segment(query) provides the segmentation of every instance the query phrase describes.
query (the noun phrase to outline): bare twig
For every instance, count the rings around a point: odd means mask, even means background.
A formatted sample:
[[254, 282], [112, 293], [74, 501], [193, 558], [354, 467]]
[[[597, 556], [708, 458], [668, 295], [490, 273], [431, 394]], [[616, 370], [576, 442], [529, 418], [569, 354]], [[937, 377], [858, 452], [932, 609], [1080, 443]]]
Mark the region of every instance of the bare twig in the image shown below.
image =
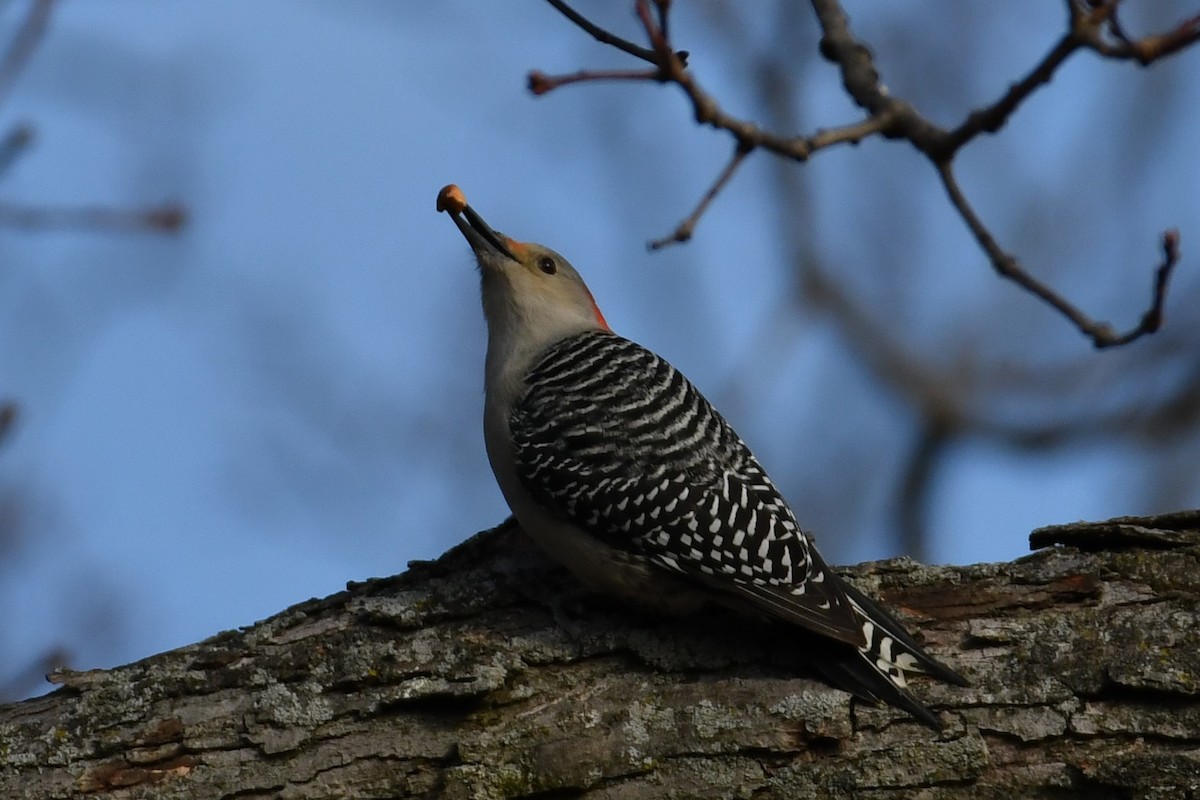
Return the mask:
[[[736, 154], [697, 206], [672, 235], [649, 243], [652, 249], [689, 239], [697, 223], [746, 155], [759, 148], [801, 163], [820, 150], [839, 143], [855, 143], [870, 135], [905, 140], [927, 156], [941, 179], [953, 204], [998, 272], [1052, 306], [1101, 348], [1125, 344], [1159, 328], [1168, 280], [1178, 258], [1178, 233], [1170, 232], [1163, 238], [1166, 257], [1156, 276], [1155, 300], [1137, 327], [1119, 335], [1106, 323], [1094, 321], [1068, 301], [1027, 273], [1015, 258], [1002, 249], [966, 199], [952, 172], [952, 160], [962, 147], [981, 134], [998, 131], [1031, 94], [1048, 83], [1071, 55], [1085, 46], [1109, 58], [1135, 59], [1144, 65], [1200, 42], [1200, 15], [1188, 19], [1166, 33], [1134, 40], [1123, 31], [1115, 13], [1120, 0], [1065, 0], [1070, 21], [1067, 30], [1036, 65], [993, 104], [973, 111], [956, 127], [947, 131], [924, 117], [909, 104], [891, 95], [881, 80], [869, 48], [852, 35], [847, 17], [838, 0], [810, 0], [822, 31], [820, 52], [838, 66], [846, 93], [868, 115], [860, 122], [806, 136], [783, 136], [725, 112], [713, 96], [702, 88], [687, 68], [684, 51], [676, 51], [668, 38], [669, 0], [654, 0], [655, 14], [649, 0], [636, 0], [636, 11], [651, 47], [645, 49], [603, 30], [559, 0], [547, 1], [594, 38], [655, 65], [656, 69], [637, 71], [583, 71], [557, 77], [531, 71], [529, 87], [537, 95], [567, 84], [591, 80], [646, 80], [676, 84], [688, 96], [696, 122], [729, 133], [736, 141]], [[1117, 44], [1103, 38], [1106, 28]]]
[[[554, 76], [535, 70], [528, 75], [530, 92], [540, 95], [566, 84], [592, 80], [645, 80], [677, 83], [689, 98], [697, 122], [729, 133], [740, 143], [753, 148], [764, 148], [790, 160], [805, 161], [817, 150], [839, 144], [853, 144], [886, 128], [892, 118], [887, 114], [841, 127], [819, 131], [811, 136], [782, 136], [763, 130], [752, 123], [727, 114], [708, 93], [701, 88], [686, 68], [686, 51], [674, 50], [664, 36], [660, 25], [651, 17], [649, 5], [643, 0], [638, 5], [639, 16], [654, 47], [650, 49], [638, 48], [637, 56], [656, 65], [654, 70], [632, 71], [583, 70], [569, 75]], [[584, 30], [594, 35], [594, 24], [584, 20]], [[566, 7], [560, 0], [548, 0], [555, 8]], [[567, 16], [574, 21], [577, 15], [573, 11]]]
[[657, 9], [658, 17], [658, 26], [662, 33], [664, 40], [669, 39], [669, 13], [671, 4], [671, 0], [654, 0]]
[[1066, 317], [1100, 349], [1126, 344], [1159, 329], [1162, 319], [1162, 309], [1170, 276], [1178, 260], [1178, 233], [1173, 230], [1167, 232], [1163, 237], [1164, 260], [1156, 272], [1154, 297], [1151, 305], [1139, 324], [1125, 334], [1117, 334], [1110, 324], [1093, 320], [1064, 298], [1024, 270], [1015, 257], [1003, 250], [967, 200], [959, 185], [949, 161], [938, 165], [938, 171], [951, 202], [965, 222], [978, 243], [987, 255], [998, 274], [1012, 281], [1049, 304]]
[[[809, 154], [836, 144], [856, 144], [869, 136], [883, 132], [893, 123], [894, 117], [889, 111], [863, 119], [860, 122], [834, 128], [819, 130], [810, 137], [795, 140], [799, 151], [803, 143], [803, 149]], [[797, 160], [802, 160], [797, 155]]]
[[100, 207], [62, 208], [30, 208], [0, 202], [0, 226], [21, 229], [63, 229], [146, 230], [174, 232], [180, 229], [186, 221], [186, 211], [181, 205], [169, 204], [156, 208], [137, 210], [115, 209]]
[[672, 244], [685, 242], [690, 239], [697, 223], [715, 197], [726, 185], [743, 161], [752, 151], [752, 147], [739, 144], [728, 162], [691, 214], [677, 226], [668, 236], [648, 242], [648, 249], [653, 251]]
[[[1128, 35], [1118, 18], [1119, 0], [1107, 0], [1087, 14], [1071, 3], [1073, 28], [1080, 34], [1084, 44], [1107, 58], [1133, 60], [1144, 66], [1171, 55], [1200, 41], [1200, 14], [1185, 19], [1173, 28], [1161, 34], [1152, 34], [1136, 39]], [[1114, 46], [1103, 39], [1104, 26], [1118, 43]]]
[[[899, 461], [899, 477], [892, 482], [891, 519], [899, 552], [916, 557], [929, 552], [928, 517], [937, 477], [949, 452], [967, 437], [977, 437], [1013, 449], [1032, 450], [1098, 440], [1143, 437], [1159, 441], [1186, 437], [1200, 415], [1200, 370], [1195, 369], [1196, 355], [1181, 328], [1148, 344], [1137, 353], [1138, 365], [1159, 363], [1173, 355], [1182, 373], [1193, 377], [1152, 397], [1137, 393], [1118, 404], [1087, 404], [1085, 412], [1068, 402], [1066, 412], [1042, 418], [1001, 412], [1015, 403], [1027, 407], [1033, 396], [1089, 395], [1102, 369], [1112, 375], [1121, 368], [1121, 359], [1105, 360], [1102, 368], [1091, 355], [1076, 356], [1066, 363], [981, 365], [979, 352], [970, 347], [957, 358], [925, 359], [896, 332], [894, 319], [863, 295], [849, 290], [837, 278], [837, 265], [813, 254], [813, 215], [805, 212], [811, 188], [799, 172], [778, 161], [770, 170], [777, 193], [771, 203], [796, 219], [781, 227], [781, 246], [794, 266], [791, 276], [800, 280], [799, 298], [806, 312], [792, 320], [793, 326], [821, 314], [843, 338], [856, 357], [884, 387], [912, 409], [915, 430]], [[795, 127], [800, 118], [794, 86], [780, 83], [786, 67], [776, 66], [759, 85], [769, 124], [775, 128]], [[782, 306], [763, 320], [750, 348], [759, 357], [791, 339]], [[731, 379], [722, 394], [729, 396], [750, 382], [743, 377]]]
[[1023, 78], [1011, 86], [1004, 96], [990, 106], [970, 112], [967, 118], [949, 134], [946, 151], [942, 158], [949, 158], [965, 144], [982, 132], [995, 133], [1002, 127], [1017, 108], [1037, 89], [1050, 81], [1061, 64], [1081, 46], [1081, 42], [1069, 32], [1057, 42], [1042, 60]]
[[54, 0], [34, 0], [8, 48], [0, 59], [0, 104], [2, 104], [20, 72], [30, 57], [47, 26], [54, 4]]
[[531, 71], [527, 77], [527, 87], [533, 95], [542, 95], [562, 86], [586, 81], [641, 80], [659, 80], [661, 75], [659, 69], [651, 70], [584, 70], [562, 75], [549, 75], [537, 70]]
[[1129, 43], [1133, 56], [1143, 65], [1147, 65], [1159, 59], [1173, 54], [1200, 41], [1200, 13], [1182, 22], [1177, 28], [1162, 35], [1152, 35]]
[[1163, 260], [1156, 270], [1151, 306], [1144, 314], [1138, 326], [1111, 342], [1097, 345], [1101, 347], [1122, 345], [1132, 341], [1146, 334], [1155, 332], [1160, 329], [1164, 318], [1163, 310], [1171, 275], [1180, 258], [1179, 247], [1180, 236], [1177, 230], [1171, 229], [1163, 233], [1161, 245], [1163, 252]]
[[[607, 44], [635, 57], [653, 64], [658, 63], [654, 52], [631, 42], [608, 31], [593, 23], [561, 0], [547, 0], [549, 4], [570, 20], [574, 24], [603, 44]], [[685, 64], [688, 55], [684, 50], [676, 54]], [[666, 15], [669, 3], [660, 6], [660, 14]]]

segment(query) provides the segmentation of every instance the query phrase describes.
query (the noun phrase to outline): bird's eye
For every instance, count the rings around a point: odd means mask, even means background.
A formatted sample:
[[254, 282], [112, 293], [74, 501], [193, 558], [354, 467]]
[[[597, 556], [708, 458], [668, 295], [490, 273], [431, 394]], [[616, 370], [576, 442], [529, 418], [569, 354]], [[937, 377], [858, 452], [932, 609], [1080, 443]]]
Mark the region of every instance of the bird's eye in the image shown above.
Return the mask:
[[553, 258], [547, 256], [543, 256], [538, 259], [537, 264], [538, 268], [544, 273], [550, 275], [556, 274], [557, 266]]

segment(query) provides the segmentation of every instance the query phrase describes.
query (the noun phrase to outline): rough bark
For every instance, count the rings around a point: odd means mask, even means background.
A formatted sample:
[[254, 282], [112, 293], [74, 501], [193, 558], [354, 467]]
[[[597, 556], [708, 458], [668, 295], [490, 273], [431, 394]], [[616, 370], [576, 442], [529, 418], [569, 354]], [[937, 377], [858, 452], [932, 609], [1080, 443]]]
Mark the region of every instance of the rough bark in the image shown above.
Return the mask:
[[511, 525], [481, 534], [434, 562], [414, 564], [399, 577], [351, 585], [344, 593], [298, 605], [256, 625], [115, 669], [55, 674], [61, 688], [47, 696], [0, 708], [0, 798], [199, 798], [440, 797], [453, 798], [858, 797], [881, 798], [1200, 798], [1200, 512], [1182, 514], [1040, 530], [1033, 539], [1047, 548], [1013, 563], [934, 568], [903, 560], [861, 565], [844, 573], [900, 611], [934, 652], [973, 680], [968, 690], [918, 681], [914, 691], [942, 712], [946, 730], [936, 733], [891, 710], [862, 704], [808, 676], [801, 638], [781, 627], [750, 625], [722, 613], [682, 621], [649, 618], [581, 594], [571, 577], [538, 555]]

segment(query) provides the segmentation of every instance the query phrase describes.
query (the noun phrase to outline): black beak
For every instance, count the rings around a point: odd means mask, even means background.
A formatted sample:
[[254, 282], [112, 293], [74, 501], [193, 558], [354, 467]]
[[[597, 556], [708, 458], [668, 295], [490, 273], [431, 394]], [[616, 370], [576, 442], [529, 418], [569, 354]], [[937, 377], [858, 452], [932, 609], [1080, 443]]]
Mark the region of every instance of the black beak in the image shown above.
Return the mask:
[[464, 205], [461, 216], [457, 214], [453, 215], [453, 220], [474, 250], [484, 244], [514, 261], [520, 261], [505, 244], [503, 238], [487, 224], [475, 210], [468, 205]]

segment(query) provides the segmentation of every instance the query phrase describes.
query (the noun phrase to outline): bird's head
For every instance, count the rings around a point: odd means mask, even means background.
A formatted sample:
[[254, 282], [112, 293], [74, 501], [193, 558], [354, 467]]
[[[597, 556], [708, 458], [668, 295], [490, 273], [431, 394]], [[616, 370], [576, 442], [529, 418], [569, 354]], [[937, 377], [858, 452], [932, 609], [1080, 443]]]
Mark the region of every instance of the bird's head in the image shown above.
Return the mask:
[[578, 273], [564, 257], [543, 245], [518, 242], [492, 229], [466, 201], [460, 189], [452, 184], [443, 188], [438, 196], [437, 209], [449, 213], [473, 251], [481, 273], [484, 311], [488, 321], [490, 334], [519, 335], [539, 340], [528, 344], [545, 345], [569, 335], [589, 330], [609, 328], [590, 291]]

